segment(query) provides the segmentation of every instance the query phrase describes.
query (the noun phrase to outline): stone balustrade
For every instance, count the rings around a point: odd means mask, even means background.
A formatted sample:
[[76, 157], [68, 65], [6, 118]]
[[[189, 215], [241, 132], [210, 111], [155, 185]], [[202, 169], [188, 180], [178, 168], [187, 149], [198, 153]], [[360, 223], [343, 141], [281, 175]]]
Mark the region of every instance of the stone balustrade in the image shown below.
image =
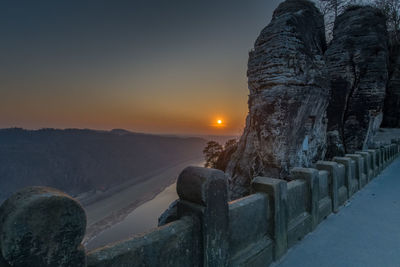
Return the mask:
[[57, 190], [43, 187], [32, 187], [21, 190], [4, 202], [0, 208], [0, 267], [13, 266], [43, 267], [48, 266], [74, 267], [85, 266], [95, 267], [150, 266], [266, 266], [282, 257], [288, 249], [314, 229], [332, 212], [338, 212], [348, 199], [360, 190], [400, 154], [400, 140], [393, 140], [391, 145], [381, 146], [335, 158], [331, 161], [320, 161], [315, 164], [315, 168], [292, 168], [290, 181], [281, 180], [265, 177], [254, 177], [252, 184], [252, 194], [228, 203], [228, 180], [224, 173], [218, 170], [195, 167], [187, 167], [180, 175], [177, 182], [178, 202], [178, 219], [154, 230], [92, 251], [85, 251], [81, 243], [84, 236], [86, 225], [86, 218], [84, 210], [76, 200]]

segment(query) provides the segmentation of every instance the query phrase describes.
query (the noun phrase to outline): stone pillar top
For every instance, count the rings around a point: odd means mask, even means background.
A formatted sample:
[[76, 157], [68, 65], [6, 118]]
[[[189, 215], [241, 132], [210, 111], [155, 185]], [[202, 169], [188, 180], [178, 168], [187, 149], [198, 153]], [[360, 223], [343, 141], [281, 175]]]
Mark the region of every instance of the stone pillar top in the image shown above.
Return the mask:
[[[182, 171], [178, 178], [177, 183], [177, 192], [180, 198], [180, 199], [184, 200], [205, 206], [207, 205], [207, 201], [209, 194], [218, 194], [220, 193], [227, 194], [227, 178], [223, 172], [219, 170], [207, 168], [193, 166], [189, 166]], [[210, 187], [211, 185], [213, 188], [210, 192]]]
[[12, 266], [40, 266], [44, 267], [49, 266], [67, 267], [72, 266], [80, 267], [86, 265], [86, 256], [81, 243], [85, 233], [86, 227], [86, 217], [85, 212], [81, 205], [71, 197], [64, 193], [55, 189], [44, 187], [28, 187], [17, 192], [4, 202], [0, 208], [0, 245], [1, 253], [5, 261]]

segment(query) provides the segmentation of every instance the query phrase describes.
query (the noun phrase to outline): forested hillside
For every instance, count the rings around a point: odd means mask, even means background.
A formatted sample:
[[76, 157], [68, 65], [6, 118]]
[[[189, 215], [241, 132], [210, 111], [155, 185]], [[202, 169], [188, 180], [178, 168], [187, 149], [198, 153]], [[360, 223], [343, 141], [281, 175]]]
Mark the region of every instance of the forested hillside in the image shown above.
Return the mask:
[[70, 129], [66, 130], [46, 129], [33, 131], [16, 128], [0, 130], [0, 202], [20, 188], [32, 185], [43, 185], [57, 188], [74, 195], [95, 189], [103, 191], [132, 179], [139, 181], [147, 174], [183, 161], [202, 157], [202, 150], [206, 141], [200, 138], [192, 138], [170, 137], [146, 134], [133, 133], [122, 130], [114, 130], [110, 132], [102, 131]]

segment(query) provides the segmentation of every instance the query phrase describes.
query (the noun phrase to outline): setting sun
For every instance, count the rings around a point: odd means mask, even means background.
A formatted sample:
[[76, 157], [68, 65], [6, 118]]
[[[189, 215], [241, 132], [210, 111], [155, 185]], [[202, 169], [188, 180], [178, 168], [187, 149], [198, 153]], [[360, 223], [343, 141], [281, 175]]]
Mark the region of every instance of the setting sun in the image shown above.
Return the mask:
[[210, 125], [212, 126], [219, 129], [222, 129], [226, 127], [226, 122], [221, 118], [215, 118], [214, 122]]

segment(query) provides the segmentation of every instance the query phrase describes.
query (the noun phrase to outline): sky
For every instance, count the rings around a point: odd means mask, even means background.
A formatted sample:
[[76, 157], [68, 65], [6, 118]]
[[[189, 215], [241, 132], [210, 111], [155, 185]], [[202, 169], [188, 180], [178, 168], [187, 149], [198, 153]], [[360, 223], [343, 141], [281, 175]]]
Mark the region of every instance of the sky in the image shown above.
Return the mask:
[[47, 128], [86, 128], [106, 130], [121, 128], [138, 132], [177, 134], [206, 134], [241, 135], [248, 110], [247, 101], [248, 92], [246, 75], [248, 54], [261, 30], [270, 22], [273, 11], [281, 1], [275, 0], [242, 0], [198, 1], [174, 0], [110, 1], [99, 0], [85, 1], [80, 0], [56, 1], [7, 0], [0, 3], [0, 128], [21, 127], [30, 129]]

